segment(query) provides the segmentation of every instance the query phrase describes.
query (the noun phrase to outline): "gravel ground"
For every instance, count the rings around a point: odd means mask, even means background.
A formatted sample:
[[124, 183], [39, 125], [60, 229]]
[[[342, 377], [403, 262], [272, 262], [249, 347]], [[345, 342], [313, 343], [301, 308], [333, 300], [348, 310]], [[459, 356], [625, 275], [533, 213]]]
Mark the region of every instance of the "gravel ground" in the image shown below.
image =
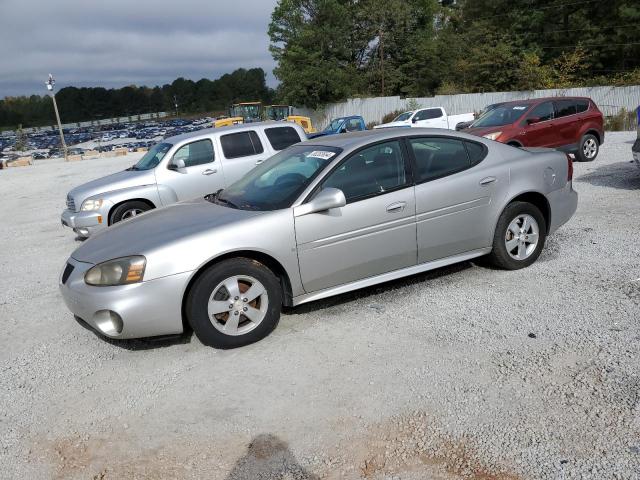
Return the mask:
[[170, 478], [245, 479], [499, 479], [640, 478], [640, 264], [638, 244], [640, 173], [629, 161], [633, 133], [611, 133], [594, 164], [576, 164], [574, 185], [580, 194], [578, 213], [550, 239], [539, 261], [528, 269], [508, 273], [469, 262], [286, 311], [274, 334], [252, 346], [226, 352], [206, 348], [189, 334], [172, 341], [107, 342], [80, 326], [66, 310], [57, 290], [57, 277], [68, 255], [79, 243], [58, 222], [67, 191], [74, 185], [132, 164], [133, 156], [69, 163], [47, 159], [31, 167], [0, 171], [0, 317], [4, 329], [0, 342], [0, 478], [159, 479]]

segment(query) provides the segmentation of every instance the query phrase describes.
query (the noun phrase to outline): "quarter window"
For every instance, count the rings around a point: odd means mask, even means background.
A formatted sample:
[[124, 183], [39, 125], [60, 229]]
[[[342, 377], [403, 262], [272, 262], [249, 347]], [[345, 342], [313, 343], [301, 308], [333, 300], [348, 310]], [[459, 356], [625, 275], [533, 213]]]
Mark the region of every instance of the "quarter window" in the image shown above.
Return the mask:
[[479, 163], [486, 157], [488, 150], [485, 146], [479, 143], [468, 141], [464, 141], [468, 153], [471, 166], [475, 166]]
[[292, 145], [301, 141], [300, 137], [295, 129], [291, 127], [274, 127], [272, 128], [266, 128], [265, 133], [270, 143], [274, 150], [282, 150]]
[[212, 142], [208, 139], [193, 142], [180, 147], [173, 157], [173, 161], [183, 159], [186, 167], [190, 167], [210, 163], [214, 161], [214, 154]]
[[576, 102], [572, 100], [561, 100], [556, 103], [557, 113], [557, 117], [562, 117], [572, 115], [577, 113], [576, 108]]
[[323, 184], [323, 188], [337, 188], [342, 190], [348, 203], [380, 194], [395, 190], [407, 184], [406, 168], [399, 141], [390, 141], [366, 148], [358, 152], [349, 158], [330, 174]]
[[[471, 166], [468, 155], [463, 142], [455, 139], [431, 137], [432, 138], [411, 138], [409, 141], [416, 160], [417, 173], [417, 180], [419, 183], [435, 179], [465, 170]], [[473, 145], [471, 141], [468, 145]]]
[[577, 109], [577, 113], [581, 113], [587, 111], [589, 107], [589, 102], [586, 100], [578, 100], [576, 103]]
[[224, 135], [220, 137], [220, 141], [225, 158], [230, 159], [254, 155], [262, 153], [264, 150], [256, 131], [245, 131], [247, 132], [242, 132]]

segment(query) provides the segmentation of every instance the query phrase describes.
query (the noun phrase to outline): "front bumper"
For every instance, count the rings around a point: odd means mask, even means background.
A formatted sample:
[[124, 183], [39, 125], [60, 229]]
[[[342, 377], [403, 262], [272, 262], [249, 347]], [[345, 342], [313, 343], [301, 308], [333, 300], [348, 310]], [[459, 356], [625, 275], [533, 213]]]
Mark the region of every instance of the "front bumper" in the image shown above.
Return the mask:
[[62, 212], [61, 217], [61, 221], [62, 225], [73, 229], [75, 233], [83, 237], [88, 237], [92, 234], [106, 227], [108, 223], [108, 219], [109, 205], [102, 204], [104, 205], [100, 210], [92, 211], [81, 211], [75, 212], [67, 209]]
[[551, 215], [551, 220], [548, 233], [550, 234], [556, 231], [559, 227], [568, 222], [577, 210], [578, 199], [578, 195], [572, 186], [572, 181], [568, 181], [564, 188], [551, 192], [547, 196], [550, 205]]
[[68, 263], [74, 268], [63, 283], [63, 273], [59, 279], [59, 288], [65, 303], [71, 312], [102, 334], [111, 338], [126, 339], [178, 334], [183, 333], [182, 312], [182, 299], [192, 272], [187, 272], [129, 285], [106, 287], [89, 286], [84, 281], [84, 274], [94, 265], [69, 258]]

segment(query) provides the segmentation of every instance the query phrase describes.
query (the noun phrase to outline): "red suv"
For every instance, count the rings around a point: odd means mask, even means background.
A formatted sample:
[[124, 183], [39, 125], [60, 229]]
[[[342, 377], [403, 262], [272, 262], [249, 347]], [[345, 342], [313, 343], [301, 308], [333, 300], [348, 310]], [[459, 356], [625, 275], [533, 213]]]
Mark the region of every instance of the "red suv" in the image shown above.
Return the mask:
[[603, 115], [591, 99], [580, 97], [553, 97], [501, 103], [494, 106], [479, 117], [465, 132], [518, 147], [550, 147], [574, 154], [579, 161], [592, 161], [596, 158], [600, 146], [604, 141]]

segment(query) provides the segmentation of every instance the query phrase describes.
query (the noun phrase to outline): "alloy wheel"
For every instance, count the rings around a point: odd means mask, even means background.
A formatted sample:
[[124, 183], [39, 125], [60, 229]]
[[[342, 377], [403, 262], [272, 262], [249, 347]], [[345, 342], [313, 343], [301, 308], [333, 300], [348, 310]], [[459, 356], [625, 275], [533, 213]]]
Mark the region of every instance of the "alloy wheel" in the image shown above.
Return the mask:
[[587, 159], [591, 159], [594, 158], [597, 153], [598, 146], [596, 140], [592, 138], [589, 138], [584, 142], [583, 147], [583, 151], [584, 155]]
[[505, 242], [506, 250], [513, 259], [520, 260], [525, 260], [535, 252], [539, 241], [539, 227], [534, 217], [528, 214], [519, 215], [509, 223], [505, 236]]

